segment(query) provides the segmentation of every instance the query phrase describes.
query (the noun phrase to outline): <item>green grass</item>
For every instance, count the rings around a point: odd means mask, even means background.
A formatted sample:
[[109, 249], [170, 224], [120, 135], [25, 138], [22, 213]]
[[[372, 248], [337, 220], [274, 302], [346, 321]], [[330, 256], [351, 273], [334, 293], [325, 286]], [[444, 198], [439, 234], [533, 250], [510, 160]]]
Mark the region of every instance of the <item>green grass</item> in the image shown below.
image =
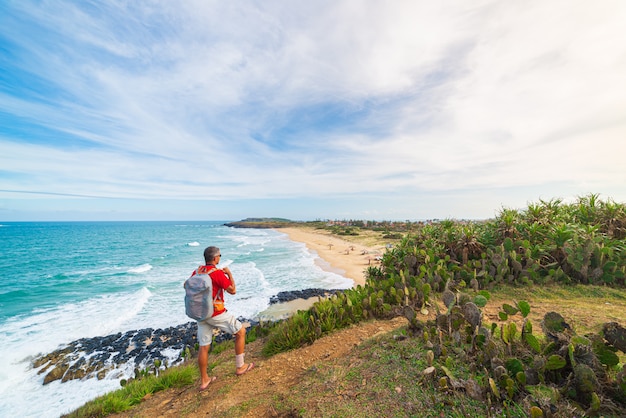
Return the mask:
[[626, 289], [591, 285], [576, 285], [566, 286], [553, 284], [544, 286], [524, 286], [520, 287], [508, 286], [500, 286], [491, 293], [492, 304], [504, 301], [508, 303], [514, 300], [527, 300], [531, 306], [531, 317], [537, 330], [544, 313], [548, 311], [559, 312], [576, 331], [580, 335], [600, 332], [603, 323], [613, 321], [623, 324], [626, 307]]
[[[482, 401], [472, 400], [461, 391], [439, 387], [438, 378], [443, 377], [442, 366], [446, 366], [456, 379], [475, 379], [483, 388], [487, 379], [482, 370], [471, 369], [467, 362], [451, 353], [442, 364], [435, 360], [438, 377], [428, 381], [421, 372], [427, 367], [426, 354], [428, 350], [422, 338], [406, 337], [407, 331], [402, 329], [389, 334], [366, 341], [347, 356], [311, 367], [305, 377], [287, 394], [276, 395], [279, 399], [261, 398], [233, 406], [230, 411], [233, 416], [242, 416], [252, 408], [270, 405], [282, 416], [324, 417], [423, 416], [461, 417], [468, 416], [498, 416], [517, 417], [527, 416], [529, 405], [519, 405], [509, 401], [499, 402], [488, 398]], [[541, 311], [554, 310], [562, 314], [581, 336], [588, 330], [596, 332], [598, 327], [613, 315], [622, 320], [626, 298], [626, 289], [617, 289], [600, 286], [553, 286], [500, 287], [492, 292], [491, 303], [499, 304], [516, 300], [527, 300], [531, 306], [530, 317], [542, 318]], [[189, 387], [200, 377], [195, 362], [190, 359], [185, 365], [171, 368], [157, 377], [153, 376], [131, 382], [125, 387], [89, 402], [68, 417], [102, 417], [127, 410], [137, 404], [148, 394], [174, 387]], [[211, 368], [219, 367], [224, 360], [218, 354], [233, 350], [233, 341], [227, 341], [213, 346]], [[223, 387], [221, 396], [228, 396], [228, 390]], [[193, 414], [194, 407], [189, 405], [187, 411]], [[256, 339], [256, 333], [249, 332], [249, 337]], [[539, 332], [538, 324], [534, 319], [535, 329]], [[496, 329], [496, 339], [500, 330]], [[541, 397], [546, 398], [551, 392]]]
[[[288, 402], [282, 402], [283, 411], [300, 411], [301, 417], [340, 417], [353, 418], [378, 416], [391, 417], [428, 417], [441, 416], [445, 417], [490, 416], [527, 417], [522, 407], [517, 405], [488, 407], [484, 402], [474, 400], [458, 392], [439, 388], [436, 381], [425, 379], [422, 372], [427, 366], [425, 355], [427, 349], [415, 337], [397, 341], [394, 337], [395, 332], [365, 342], [350, 355], [331, 362], [325, 362], [311, 369], [304, 380], [293, 391]], [[459, 378], [469, 377], [471, 373], [460, 363], [454, 363], [451, 372]]]
[[[482, 401], [471, 399], [461, 391], [439, 388], [438, 378], [443, 376], [440, 366], [445, 365], [457, 379], [475, 379], [484, 387], [485, 377], [480, 370], [471, 370], [466, 362], [449, 355], [447, 362], [440, 363], [435, 359], [438, 376], [431, 380], [424, 378], [422, 372], [427, 366], [426, 353], [428, 349], [421, 338], [412, 337], [404, 338], [407, 333], [405, 329], [398, 329], [391, 333], [367, 340], [343, 357], [330, 361], [323, 361], [310, 368], [302, 379], [286, 394], [276, 394], [232, 406], [228, 413], [232, 416], [243, 416], [253, 408], [269, 405], [281, 416], [322, 417], [340, 417], [353, 418], [377, 416], [392, 417], [464, 417], [468, 416], [483, 417], [491, 416], [528, 417], [528, 405], [523, 405], [486, 399]], [[151, 377], [130, 383], [125, 387], [87, 403], [68, 417], [101, 417], [131, 409], [147, 394], [173, 387], [187, 387], [194, 384], [199, 376], [195, 362], [191, 361], [181, 366], [171, 368], [157, 377]], [[538, 294], [540, 298], [553, 297], [554, 292], [538, 287], [534, 289], [516, 289], [530, 294], [515, 294], [517, 299]], [[581, 292], [575, 288], [563, 290], [563, 298], [575, 301], [588, 298], [589, 293]], [[590, 293], [616, 301], [623, 300], [622, 290], [614, 293], [601, 288]], [[532, 389], [538, 398], [551, 398], [554, 394], [554, 389], [538, 386]], [[215, 352], [232, 351], [232, 340], [215, 345]], [[192, 415], [198, 406], [189, 404], [178, 413], [184, 415]], [[507, 299], [513, 289], [505, 289], [501, 292], [495, 292], [496, 297]], [[211, 367], [219, 367], [224, 360], [216, 357]], [[219, 396], [229, 396], [227, 390]]]
[[595, 300], [604, 298], [617, 300], [626, 301], [626, 289], [620, 288], [613, 288], [604, 286], [584, 285], [578, 284], [569, 286], [559, 285], [525, 286], [519, 286], [519, 287], [503, 285], [492, 291], [492, 295], [502, 299], [506, 298], [510, 299], [539, 300], [584, 300], [590, 299]]
[[170, 388], [177, 388], [186, 387], [193, 384], [199, 377], [199, 373], [197, 367], [193, 364], [186, 364], [180, 366], [171, 368], [163, 372], [158, 376], [153, 375], [137, 380], [130, 381], [121, 389], [114, 391], [88, 402], [80, 408], [64, 416], [70, 418], [93, 417], [104, 417], [108, 415], [125, 411], [140, 403], [146, 395]]

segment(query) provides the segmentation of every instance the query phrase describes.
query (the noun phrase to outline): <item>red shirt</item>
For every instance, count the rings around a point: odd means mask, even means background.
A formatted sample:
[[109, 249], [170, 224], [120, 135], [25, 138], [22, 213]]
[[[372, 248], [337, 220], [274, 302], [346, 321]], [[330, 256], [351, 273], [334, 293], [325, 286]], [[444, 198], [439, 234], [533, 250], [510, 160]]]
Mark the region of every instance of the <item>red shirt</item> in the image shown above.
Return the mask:
[[[210, 274], [213, 285], [213, 299], [215, 300], [214, 307], [214, 311], [212, 317], [214, 317], [226, 311], [224, 304], [224, 289], [228, 288], [231, 284], [230, 280], [221, 269], [217, 269]], [[191, 276], [194, 276], [198, 271], [205, 272], [215, 268], [217, 268], [213, 265], [204, 265], [206, 266], [201, 266], [193, 272]]]

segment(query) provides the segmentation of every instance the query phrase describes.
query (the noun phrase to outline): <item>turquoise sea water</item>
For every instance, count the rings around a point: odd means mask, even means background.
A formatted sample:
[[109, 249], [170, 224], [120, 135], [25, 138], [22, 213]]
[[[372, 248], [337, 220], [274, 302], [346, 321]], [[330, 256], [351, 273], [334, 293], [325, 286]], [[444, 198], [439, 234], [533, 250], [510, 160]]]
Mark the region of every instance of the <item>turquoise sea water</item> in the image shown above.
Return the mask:
[[132, 369], [99, 381], [95, 379], [62, 383], [58, 381], [42, 386], [43, 377], [30, 367], [32, 358], [41, 353], [46, 353], [79, 338], [107, 335], [142, 328], [163, 328], [189, 322], [184, 313], [182, 284], [194, 268], [203, 262], [202, 251], [208, 245], [220, 246], [222, 257], [221, 266], [229, 266], [237, 281], [238, 293], [227, 297], [226, 305], [235, 315], [253, 319], [269, 306], [269, 298], [281, 291], [311, 288], [349, 288], [353, 281], [320, 268], [314, 255], [303, 244], [290, 241], [285, 234], [272, 230], [236, 229], [223, 226], [223, 222], [35, 222], [29, 223], [0, 223], [0, 364], [0, 416], [55, 417], [70, 411], [99, 395], [118, 388], [120, 379], [131, 375]]

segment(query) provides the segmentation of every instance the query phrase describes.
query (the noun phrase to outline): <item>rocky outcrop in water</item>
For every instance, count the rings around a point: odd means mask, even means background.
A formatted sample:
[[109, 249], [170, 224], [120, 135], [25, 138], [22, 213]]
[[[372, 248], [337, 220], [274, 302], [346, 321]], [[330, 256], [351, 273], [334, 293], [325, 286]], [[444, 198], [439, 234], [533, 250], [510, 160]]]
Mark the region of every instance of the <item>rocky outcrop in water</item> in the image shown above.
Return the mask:
[[[110, 373], [117, 371], [120, 375], [112, 377], [122, 377], [120, 367], [130, 365], [131, 369], [137, 367], [146, 367], [153, 364], [155, 360], [160, 360], [162, 364], [169, 366], [182, 362], [185, 348], [195, 348], [197, 327], [195, 322], [188, 323], [163, 329], [155, 329], [149, 328], [110, 335], [102, 337], [83, 338], [72, 342], [65, 346], [53, 352], [36, 358], [33, 362], [33, 367], [40, 368], [38, 374], [46, 374], [43, 381], [44, 385], [57, 380], [64, 382], [75, 379], [97, 378], [102, 379]], [[213, 340], [217, 342], [232, 338], [229, 334], [219, 334]]]
[[[57, 380], [64, 382], [71, 380], [93, 378], [102, 379], [108, 376], [112, 378], [123, 378], [124, 370], [149, 367], [158, 359], [165, 368], [183, 362], [186, 348], [195, 349], [197, 328], [195, 320], [178, 326], [161, 329], [150, 328], [135, 330], [99, 337], [83, 338], [72, 342], [48, 354], [42, 355], [33, 360], [33, 368], [38, 369], [38, 374], [45, 374], [43, 382], [44, 385]], [[329, 296], [342, 290], [306, 289], [302, 290], [281, 292], [270, 299], [270, 304], [285, 302], [300, 298], [308, 298], [318, 296]], [[230, 334], [221, 333], [213, 337], [217, 343], [233, 338]], [[249, 323], [252, 327], [258, 325], [257, 321], [238, 318], [243, 322]]]
[[344, 291], [339, 289], [332, 289], [330, 290], [326, 289], [313, 288], [309, 289], [301, 290], [279, 292], [278, 294], [270, 298], [270, 304], [281, 303], [288, 302], [297, 299], [306, 299], [319, 296], [322, 297], [326, 297]]

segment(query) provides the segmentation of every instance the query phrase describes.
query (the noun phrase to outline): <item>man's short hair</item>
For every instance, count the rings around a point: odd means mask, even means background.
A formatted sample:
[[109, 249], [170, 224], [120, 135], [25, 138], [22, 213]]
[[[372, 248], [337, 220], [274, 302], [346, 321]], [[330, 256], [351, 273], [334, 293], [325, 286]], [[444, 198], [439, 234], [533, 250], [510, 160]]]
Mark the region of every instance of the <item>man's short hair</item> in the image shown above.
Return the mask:
[[205, 263], [208, 264], [214, 260], [214, 259], [220, 252], [219, 248], [215, 246], [208, 246], [204, 251], [204, 255]]

